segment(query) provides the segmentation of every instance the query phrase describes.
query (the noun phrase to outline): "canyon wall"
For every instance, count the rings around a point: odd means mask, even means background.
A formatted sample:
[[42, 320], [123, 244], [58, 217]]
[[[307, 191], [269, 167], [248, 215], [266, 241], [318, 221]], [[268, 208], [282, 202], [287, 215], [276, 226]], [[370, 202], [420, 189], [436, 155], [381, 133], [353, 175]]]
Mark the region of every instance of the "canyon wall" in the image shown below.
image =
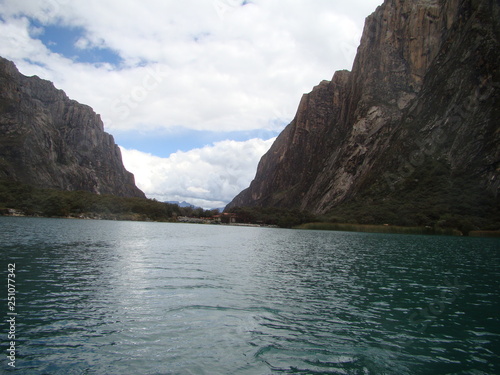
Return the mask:
[[63, 91], [56, 89], [52, 83], [36, 77], [27, 77], [19, 73], [14, 64], [6, 59], [0, 58], [0, 178], [5, 178], [39, 187], [66, 190], [81, 190], [101, 194], [109, 194], [128, 197], [145, 197], [144, 193], [136, 187], [133, 175], [124, 168], [119, 147], [115, 144], [112, 136], [104, 131], [101, 119], [90, 107], [69, 99]]
[[[386, 0], [366, 21], [360, 44], [351, 72], [338, 70], [331, 81], [323, 81], [301, 100], [295, 117], [260, 161], [255, 178], [249, 187], [236, 196], [227, 208], [249, 206], [274, 207], [307, 210], [317, 214], [326, 214], [352, 202], [367, 205], [407, 201], [417, 210], [426, 202], [436, 206], [437, 217], [452, 209], [455, 201], [459, 206], [462, 192], [471, 202], [489, 200], [486, 205], [498, 207], [500, 155], [500, 70], [500, 4], [494, 0]], [[443, 201], [442, 207], [433, 203]]]

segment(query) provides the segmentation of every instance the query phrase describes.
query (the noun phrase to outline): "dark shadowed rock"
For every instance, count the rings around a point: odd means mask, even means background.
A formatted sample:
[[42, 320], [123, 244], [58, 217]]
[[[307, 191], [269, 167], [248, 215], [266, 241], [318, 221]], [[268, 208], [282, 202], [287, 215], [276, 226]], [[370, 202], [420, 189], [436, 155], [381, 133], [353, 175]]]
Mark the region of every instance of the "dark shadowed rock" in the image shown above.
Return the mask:
[[101, 119], [90, 107], [69, 99], [63, 91], [55, 88], [52, 83], [36, 77], [27, 77], [19, 73], [14, 64], [6, 59], [0, 58], [0, 177], [6, 178], [40, 187], [67, 190], [82, 190], [100, 194], [108, 194], [131, 197], [144, 197], [144, 193], [135, 186], [134, 176], [124, 168], [119, 147], [115, 144], [112, 136], [104, 131]]
[[496, 200], [500, 184], [499, 172], [500, 164], [500, 74], [498, 62], [500, 58], [500, 6], [497, 0], [386, 0], [366, 21], [362, 38], [351, 72], [341, 71], [336, 73], [331, 81], [324, 81], [303, 97], [294, 120], [288, 125], [261, 160], [256, 175], [249, 188], [241, 192], [227, 207], [256, 206], [306, 209], [318, 214], [327, 213], [346, 203], [358, 200], [366, 203], [395, 200], [408, 196], [417, 211], [419, 202], [434, 201], [446, 197], [448, 203], [437, 209], [440, 215], [450, 207], [449, 201], [461, 202], [457, 193], [462, 185], [468, 195], [476, 194], [478, 199]]

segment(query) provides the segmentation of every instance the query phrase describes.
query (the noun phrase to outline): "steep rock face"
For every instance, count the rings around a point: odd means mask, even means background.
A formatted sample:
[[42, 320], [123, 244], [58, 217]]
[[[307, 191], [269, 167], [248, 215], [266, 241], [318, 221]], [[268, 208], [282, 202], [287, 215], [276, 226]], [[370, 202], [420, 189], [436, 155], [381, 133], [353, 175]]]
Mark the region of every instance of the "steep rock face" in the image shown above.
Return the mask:
[[13, 63], [0, 57], [0, 177], [6, 178], [40, 187], [67, 190], [82, 190], [102, 194], [109, 194], [132, 197], [145, 197], [143, 192], [135, 186], [134, 176], [124, 169], [120, 151], [112, 136], [104, 131], [101, 119], [90, 107], [69, 99], [62, 90], [57, 90], [50, 82], [34, 77], [26, 77], [19, 73]]
[[[319, 157], [329, 154], [329, 145], [325, 140], [325, 129], [335, 130], [329, 125], [339, 115], [341, 98], [350, 73], [346, 71], [338, 71], [332, 81], [323, 81], [310, 93], [303, 96], [300, 102], [296, 117], [292, 122], [279, 136], [268, 153], [261, 160], [258, 167], [257, 175], [266, 175], [266, 178], [257, 179], [252, 183], [251, 200], [260, 202], [264, 205], [274, 205], [278, 203], [282, 206], [293, 206], [298, 196], [302, 197], [323, 167], [318, 161]], [[276, 191], [273, 197], [266, 193], [270, 191]], [[293, 170], [288, 169], [293, 164]]]
[[228, 206], [270, 206], [306, 209], [319, 214], [330, 212], [341, 204], [363, 197], [368, 201], [400, 196], [410, 191], [425, 190], [422, 185], [438, 180], [432, 174], [445, 175], [449, 186], [466, 181], [490, 197], [496, 197], [499, 189], [500, 133], [498, 124], [500, 76], [498, 67], [500, 31], [500, 4], [493, 0], [386, 0], [367, 20], [352, 72], [337, 72], [331, 82], [323, 82], [303, 98], [295, 118], [280, 135], [267, 154], [263, 156], [251, 186], [239, 194]]

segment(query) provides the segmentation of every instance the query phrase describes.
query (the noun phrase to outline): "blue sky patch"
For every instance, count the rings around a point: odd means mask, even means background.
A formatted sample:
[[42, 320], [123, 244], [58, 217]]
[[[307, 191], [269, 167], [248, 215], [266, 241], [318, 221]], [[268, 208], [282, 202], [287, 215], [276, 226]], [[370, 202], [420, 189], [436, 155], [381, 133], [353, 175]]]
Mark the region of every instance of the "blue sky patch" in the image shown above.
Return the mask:
[[40, 40], [51, 51], [59, 54], [76, 62], [93, 64], [106, 63], [114, 65], [119, 65], [123, 59], [113, 50], [106, 48], [89, 48], [85, 49], [77, 48], [76, 44], [79, 39], [85, 36], [85, 29], [80, 27], [70, 27], [58, 25], [44, 25], [35, 20], [31, 20], [31, 25], [37, 32], [35, 37]]
[[139, 133], [136, 131], [126, 131], [114, 130], [111, 132], [117, 144], [127, 149], [133, 149], [165, 158], [178, 151], [186, 152], [195, 148], [201, 148], [219, 141], [229, 140], [240, 141], [246, 141], [254, 138], [258, 138], [266, 140], [277, 136], [280, 132], [274, 131], [262, 130], [244, 131], [222, 132], [201, 131], [186, 129], [177, 129], [171, 132], [152, 131], [151, 133]]

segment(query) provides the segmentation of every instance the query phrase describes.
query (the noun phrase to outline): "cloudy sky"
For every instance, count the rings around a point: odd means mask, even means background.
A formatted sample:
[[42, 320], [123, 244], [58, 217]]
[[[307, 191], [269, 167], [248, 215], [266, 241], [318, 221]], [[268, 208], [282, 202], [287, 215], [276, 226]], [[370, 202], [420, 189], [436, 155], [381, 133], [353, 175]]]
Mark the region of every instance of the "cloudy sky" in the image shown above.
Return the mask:
[[91, 106], [103, 119], [106, 131], [112, 134], [121, 147], [126, 168], [135, 174], [137, 185], [150, 197], [162, 200], [186, 201], [207, 208], [222, 207], [250, 183], [255, 174], [257, 163], [279, 133], [293, 118], [301, 96], [324, 79], [331, 79], [335, 70], [351, 68], [359, 41], [365, 17], [373, 12], [383, 0], [142, 0], [0, 0], [0, 55], [15, 62], [19, 70], [27, 76], [35, 75], [51, 81], [71, 98]]

